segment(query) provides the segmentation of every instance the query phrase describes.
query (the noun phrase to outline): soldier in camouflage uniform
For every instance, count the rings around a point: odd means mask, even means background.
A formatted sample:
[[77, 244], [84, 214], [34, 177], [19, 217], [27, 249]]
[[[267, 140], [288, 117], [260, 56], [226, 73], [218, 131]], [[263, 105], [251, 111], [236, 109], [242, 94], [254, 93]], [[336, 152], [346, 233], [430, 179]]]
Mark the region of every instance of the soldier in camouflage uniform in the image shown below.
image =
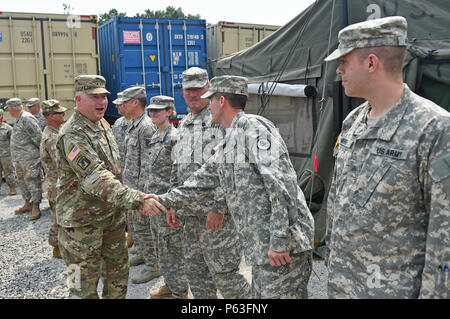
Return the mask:
[[40, 101], [38, 98], [32, 98], [27, 101], [26, 105], [31, 114], [37, 119], [38, 119], [39, 125], [42, 131], [43, 131], [46, 126], [47, 126], [47, 122], [43, 113], [41, 110]]
[[57, 180], [58, 176], [57, 172], [56, 149], [56, 144], [60, 126], [65, 122], [65, 113], [67, 109], [60, 105], [59, 101], [55, 100], [42, 101], [42, 110], [48, 124], [44, 129], [42, 136], [40, 147], [40, 157], [43, 168], [46, 175], [47, 189], [47, 197], [50, 205], [51, 221], [51, 227], [49, 231], [49, 243], [53, 248], [53, 257], [57, 258], [61, 258], [58, 246], [58, 227], [56, 219], [56, 210]]
[[150, 211], [150, 204], [154, 201], [140, 191], [128, 188], [121, 183], [122, 173], [119, 157], [118, 148], [109, 125], [103, 118], [108, 104], [106, 94], [110, 93], [105, 88], [105, 79], [97, 75], [83, 75], [75, 77], [76, 102], [77, 106], [73, 115], [60, 129], [57, 142], [58, 180], [58, 194], [56, 208], [59, 231], [58, 238], [60, 251], [67, 266], [68, 274], [69, 298], [98, 298], [97, 287], [100, 276], [100, 265], [103, 260], [107, 275], [103, 282], [102, 298], [126, 298], [129, 269], [127, 248], [125, 234], [125, 211], [139, 209], [143, 211]]
[[[210, 109], [214, 123], [221, 123], [227, 130], [227, 134], [223, 142], [214, 149], [209, 160], [182, 185], [166, 194], [158, 196], [161, 203], [166, 207], [178, 210], [218, 188], [225, 194], [226, 202], [239, 232], [244, 249], [246, 261], [252, 265], [252, 298], [307, 298], [307, 286], [312, 268], [312, 254], [314, 230], [314, 221], [305, 201], [304, 195], [297, 184], [297, 175], [291, 163], [286, 146], [274, 125], [265, 118], [254, 115], [248, 115], [243, 112], [247, 98], [247, 79], [243, 77], [229, 76], [220, 76], [212, 79], [210, 90], [201, 98], [210, 98]], [[177, 226], [173, 213], [167, 215], [169, 225]]]
[[[125, 156], [123, 170], [124, 184], [130, 187], [143, 191], [147, 177], [145, 173], [149, 155], [147, 151], [146, 140], [150, 139], [156, 130], [151, 120], [145, 111], [147, 101], [145, 87], [136, 86], [125, 90], [121, 99], [123, 104], [123, 111], [124, 115], [130, 122], [126, 134], [124, 142], [124, 149]], [[130, 265], [136, 265], [141, 262], [145, 262], [145, 267], [141, 271], [131, 278], [133, 283], [144, 283], [160, 276], [158, 264], [156, 239], [154, 238], [151, 230], [150, 219], [136, 211], [129, 211], [127, 220], [137, 251], [137, 255], [132, 257], [130, 261]]]
[[112, 102], [115, 104], [118, 110], [118, 113], [123, 116], [116, 120], [116, 121], [112, 127], [112, 131], [118, 145], [121, 163], [123, 168], [125, 163], [125, 147], [124, 143], [126, 134], [130, 121], [126, 119], [123, 115], [123, 102], [122, 100], [123, 92], [119, 92], [117, 95], [117, 99]]
[[402, 67], [407, 45], [407, 22], [403, 17], [389, 17], [363, 22], [349, 26], [339, 32], [339, 48], [328, 57], [327, 61], [339, 59], [340, 63], [337, 72], [342, 78], [347, 96], [363, 98], [367, 101], [351, 112], [344, 121], [341, 135], [334, 153], [335, 159], [334, 175], [328, 198], [327, 244], [330, 250], [328, 261], [328, 297], [336, 298], [449, 298], [448, 265], [450, 261], [450, 114], [432, 102], [414, 94], [402, 80]]
[[[250, 298], [250, 287], [247, 281], [239, 272], [239, 267], [242, 257], [242, 249], [234, 223], [227, 209], [223, 194], [218, 193], [208, 196], [178, 212], [183, 218], [186, 274], [192, 294], [196, 299], [208, 299], [217, 298], [217, 290], [226, 298]], [[180, 123], [178, 127], [178, 134], [179, 140], [174, 148], [174, 164], [171, 176], [172, 188], [180, 185], [199, 169], [206, 159], [203, 155], [203, 149], [215, 146], [224, 134], [224, 128], [212, 123], [211, 115], [208, 109], [208, 100], [201, 99], [201, 95], [209, 89], [209, 82], [206, 70], [197, 67], [193, 67], [183, 72], [183, 94], [187, 105], [191, 111]]]
[[11, 136], [11, 157], [14, 165], [18, 185], [25, 203], [24, 206], [16, 210], [14, 214], [21, 214], [32, 210], [30, 218], [32, 220], [40, 218], [41, 213], [39, 208], [42, 198], [41, 180], [42, 176], [40, 157], [40, 145], [42, 133], [36, 118], [28, 112], [24, 111], [21, 100], [17, 98], [11, 98], [6, 103], [10, 115], [16, 119]]
[[[124, 143], [127, 130], [130, 123], [123, 114], [123, 102], [122, 100], [123, 92], [119, 92], [117, 95], [117, 99], [113, 101], [117, 108], [119, 114], [123, 116], [117, 119], [112, 127], [112, 131], [118, 145], [119, 152], [121, 164], [123, 169], [125, 162], [125, 147]], [[132, 247], [133, 243], [132, 235], [130, 230], [131, 224], [129, 224], [127, 220], [127, 243], [128, 247]]]
[[[146, 164], [147, 174], [146, 172], [147, 179], [144, 189], [145, 193], [151, 193], [158, 194], [167, 192], [170, 187], [170, 177], [172, 169], [172, 149], [177, 140], [175, 127], [173, 127], [169, 120], [171, 117], [175, 116], [174, 99], [166, 96], [156, 96], [151, 98], [150, 104], [147, 109], [153, 122], [157, 127], [157, 131], [150, 139], [146, 140], [147, 151], [150, 155], [149, 160]], [[154, 231], [157, 239], [159, 267], [165, 281], [165, 285], [150, 293], [151, 299], [159, 299], [172, 297], [177, 298], [187, 298], [189, 288], [184, 268], [183, 241], [183, 227], [172, 228], [167, 224], [165, 216], [159, 216], [151, 219], [152, 231]]]
[[7, 184], [8, 184], [10, 191], [9, 195], [16, 195], [15, 183], [14, 174], [14, 169], [11, 161], [10, 144], [11, 135], [12, 131], [12, 127], [6, 123], [3, 122], [3, 118], [4, 110], [0, 108], [0, 185], [3, 176]]

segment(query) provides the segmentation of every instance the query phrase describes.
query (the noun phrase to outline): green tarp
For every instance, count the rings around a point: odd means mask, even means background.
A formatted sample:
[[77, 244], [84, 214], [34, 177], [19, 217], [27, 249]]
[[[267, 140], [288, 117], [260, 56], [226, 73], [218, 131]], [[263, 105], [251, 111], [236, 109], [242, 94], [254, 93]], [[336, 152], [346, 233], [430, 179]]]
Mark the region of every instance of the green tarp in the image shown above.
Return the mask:
[[[295, 18], [264, 40], [248, 49], [218, 60], [209, 62], [209, 69], [212, 76], [223, 75], [242, 75], [248, 77], [250, 83], [276, 81], [289, 84], [306, 84], [314, 86], [319, 94], [313, 99], [315, 115], [313, 147], [310, 156], [290, 156], [298, 174], [298, 181], [308, 201], [312, 199], [310, 207], [316, 222], [316, 244], [323, 245], [325, 235], [326, 199], [334, 164], [332, 154], [339, 128], [336, 124], [335, 113], [338, 105], [334, 105], [333, 95], [333, 84], [339, 79], [335, 72], [339, 62], [324, 63], [324, 58], [338, 46], [337, 36], [339, 31], [345, 24], [345, 14], [347, 19], [347, 25], [374, 18], [398, 15], [404, 16], [408, 22], [408, 52], [404, 67], [405, 80], [411, 89], [450, 111], [450, 0], [429, 0], [425, 1], [409, 0], [318, 0]], [[349, 106], [344, 115], [354, 107], [361, 103], [362, 99], [351, 99]], [[270, 111], [277, 112], [277, 103], [269, 103], [263, 116]], [[317, 157], [317, 173], [314, 173], [313, 157]]]

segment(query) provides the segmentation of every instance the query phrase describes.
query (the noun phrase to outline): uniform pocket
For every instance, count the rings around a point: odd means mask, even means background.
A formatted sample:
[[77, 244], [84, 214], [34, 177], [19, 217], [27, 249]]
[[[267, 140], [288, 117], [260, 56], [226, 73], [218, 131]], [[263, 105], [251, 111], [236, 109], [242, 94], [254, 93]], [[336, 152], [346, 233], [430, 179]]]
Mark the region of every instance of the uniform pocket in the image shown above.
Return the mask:
[[358, 186], [359, 193], [355, 194], [357, 201], [362, 208], [367, 202], [372, 195], [382, 179], [384, 178], [387, 173], [391, 168], [391, 164], [387, 162], [384, 162], [381, 167], [373, 172], [370, 176], [367, 183], [367, 188], [366, 186], [363, 190], [359, 187]]

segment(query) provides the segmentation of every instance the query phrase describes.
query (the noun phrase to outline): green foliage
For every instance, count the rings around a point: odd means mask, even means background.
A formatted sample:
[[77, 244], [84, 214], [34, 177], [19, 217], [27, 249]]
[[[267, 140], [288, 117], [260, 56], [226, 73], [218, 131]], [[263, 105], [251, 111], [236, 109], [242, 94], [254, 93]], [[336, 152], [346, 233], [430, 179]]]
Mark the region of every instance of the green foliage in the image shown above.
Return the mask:
[[112, 19], [116, 16], [126, 16], [126, 12], [120, 12], [120, 13], [115, 9], [111, 9], [109, 12], [101, 14], [99, 17], [99, 19], [98, 24], [101, 25], [107, 22]]
[[[189, 15], [184, 14], [181, 8], [182, 7], [176, 8], [172, 6], [168, 6], [165, 10], [158, 10], [154, 11], [149, 9], [144, 10], [144, 13], [137, 13], [134, 17], [141, 18], [157, 18], [178, 19], [188, 19], [197, 20], [201, 19], [200, 15], [195, 15], [187, 14]], [[111, 9], [109, 12], [101, 14], [99, 17], [99, 25], [101, 25], [112, 19], [116, 16], [126, 16], [126, 12], [119, 13], [116, 9]], [[63, 5], [65, 10], [67, 8]]]
[[200, 15], [190, 15], [192, 14], [185, 15], [180, 6], [177, 10], [176, 8], [172, 6], [168, 6], [165, 10], [158, 10], [154, 11], [149, 9], [146, 9], [143, 14], [136, 14], [135, 17], [142, 18], [158, 18], [179, 19], [194, 19], [196, 20], [201, 19]]

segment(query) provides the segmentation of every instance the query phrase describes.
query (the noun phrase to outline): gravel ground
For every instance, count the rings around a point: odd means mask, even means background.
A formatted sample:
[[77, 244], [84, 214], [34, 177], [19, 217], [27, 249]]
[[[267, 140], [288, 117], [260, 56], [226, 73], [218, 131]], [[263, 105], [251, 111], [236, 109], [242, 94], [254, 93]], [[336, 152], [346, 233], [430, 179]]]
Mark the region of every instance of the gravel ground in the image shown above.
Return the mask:
[[[52, 249], [48, 242], [48, 232], [50, 228], [50, 212], [48, 202], [45, 195], [41, 204], [41, 218], [34, 221], [29, 220], [30, 213], [16, 216], [13, 212], [24, 204], [20, 195], [7, 196], [9, 190], [6, 184], [2, 183], [0, 190], [0, 299], [64, 299], [68, 297], [68, 290], [66, 286], [66, 266], [61, 259], [52, 258]], [[314, 260], [313, 271], [309, 283], [309, 299], [327, 299], [326, 287], [327, 271], [323, 261]], [[164, 283], [161, 277], [144, 284], [133, 284], [129, 281], [127, 299], [147, 299], [151, 290], [159, 287]], [[242, 261], [240, 270], [247, 280], [251, 280], [251, 268]], [[140, 270], [144, 266], [130, 267], [130, 277]], [[101, 291], [101, 284], [98, 290]]]

